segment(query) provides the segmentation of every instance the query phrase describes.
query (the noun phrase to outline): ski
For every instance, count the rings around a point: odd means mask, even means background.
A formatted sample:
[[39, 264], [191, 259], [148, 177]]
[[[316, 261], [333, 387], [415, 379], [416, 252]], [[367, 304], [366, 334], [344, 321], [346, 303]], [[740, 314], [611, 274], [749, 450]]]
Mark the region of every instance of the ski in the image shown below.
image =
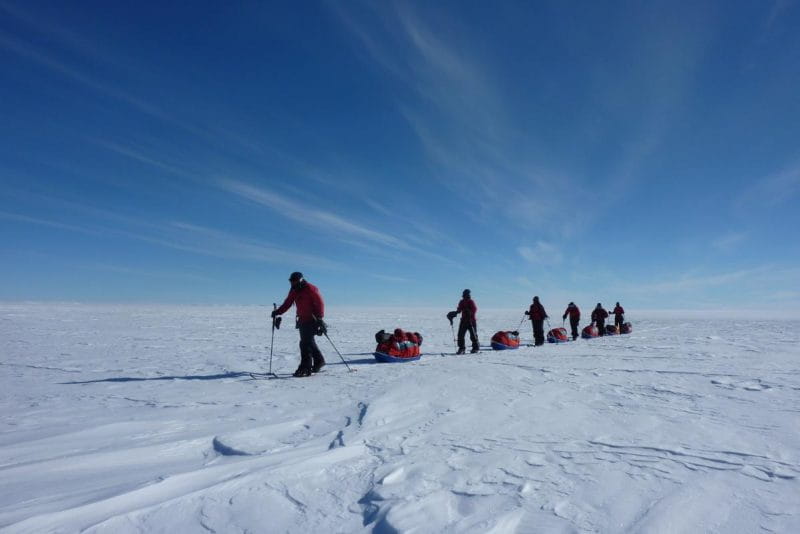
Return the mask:
[[[287, 374], [265, 373], [247, 373], [251, 378], [255, 380], [269, 380], [278, 379], [301, 378], [307, 378], [305, 377], [296, 377], [292, 374]], [[313, 373], [307, 377], [323, 374], [325, 370], [321, 370], [316, 373]]]
[[286, 378], [290, 375], [285, 376], [281, 376], [274, 373], [248, 373], [251, 378], [255, 380], [262, 380], [275, 379]]

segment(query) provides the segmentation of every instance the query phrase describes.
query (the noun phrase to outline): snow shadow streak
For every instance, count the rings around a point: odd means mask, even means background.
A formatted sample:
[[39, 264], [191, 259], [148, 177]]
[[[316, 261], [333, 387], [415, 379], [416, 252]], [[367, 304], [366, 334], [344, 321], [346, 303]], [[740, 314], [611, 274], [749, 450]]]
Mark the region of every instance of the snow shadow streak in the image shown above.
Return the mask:
[[91, 380], [62, 382], [58, 384], [65, 385], [86, 384], [108, 382], [124, 382], [147, 381], [186, 380], [215, 380], [229, 378], [234, 378], [250, 376], [250, 372], [229, 372], [209, 375], [194, 375], [172, 376], [148, 377], [114, 377]]

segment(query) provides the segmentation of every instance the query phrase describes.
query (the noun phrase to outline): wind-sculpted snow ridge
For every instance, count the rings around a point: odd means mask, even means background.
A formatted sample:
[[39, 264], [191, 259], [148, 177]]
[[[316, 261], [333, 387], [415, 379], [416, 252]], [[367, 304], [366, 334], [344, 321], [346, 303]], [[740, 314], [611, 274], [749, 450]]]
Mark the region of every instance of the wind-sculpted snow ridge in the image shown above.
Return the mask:
[[[331, 337], [358, 372], [348, 373], [324, 338], [320, 342], [329, 364], [321, 375], [302, 379], [252, 380], [248, 373], [267, 370], [270, 308], [3, 304], [0, 313], [0, 532], [498, 532], [800, 532], [800, 321], [757, 323], [732, 318], [634, 317], [634, 334], [510, 351], [440, 357], [453, 351], [451, 331], [442, 313], [425, 310], [328, 312]], [[396, 326], [420, 331], [425, 339], [420, 362], [377, 365], [370, 356], [376, 330]], [[297, 367], [297, 332], [287, 328], [276, 333], [273, 368], [284, 375]], [[480, 339], [518, 324], [519, 310], [480, 312]], [[530, 343], [531, 331], [523, 330], [523, 343]]]

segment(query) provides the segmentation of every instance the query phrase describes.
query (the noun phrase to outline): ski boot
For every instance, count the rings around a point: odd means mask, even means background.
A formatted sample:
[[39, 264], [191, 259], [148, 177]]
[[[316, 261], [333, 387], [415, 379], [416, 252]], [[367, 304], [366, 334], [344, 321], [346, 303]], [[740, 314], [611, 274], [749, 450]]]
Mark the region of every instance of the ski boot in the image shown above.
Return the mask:
[[321, 356], [314, 358], [313, 365], [311, 369], [312, 374], [313, 373], [318, 373], [326, 364], [325, 359]]
[[297, 369], [293, 374], [294, 377], [307, 377], [311, 375], [312, 373], [312, 369], [307, 367], [301, 366], [297, 368]]
[[456, 355], [461, 355], [465, 354], [465, 348], [458, 348]]
[[471, 350], [471, 352], [472, 354], [477, 353], [480, 351], [479, 347], [473, 347]]

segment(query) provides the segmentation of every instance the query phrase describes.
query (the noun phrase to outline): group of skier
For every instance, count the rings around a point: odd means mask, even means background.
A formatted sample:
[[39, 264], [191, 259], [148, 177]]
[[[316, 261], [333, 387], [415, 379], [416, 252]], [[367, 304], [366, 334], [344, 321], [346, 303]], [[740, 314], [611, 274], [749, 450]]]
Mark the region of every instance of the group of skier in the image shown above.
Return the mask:
[[[294, 303], [296, 310], [296, 327], [299, 331], [300, 364], [294, 374], [295, 377], [305, 377], [318, 372], [325, 366], [326, 362], [315, 340], [315, 336], [326, 335], [327, 331], [324, 319], [324, 302], [319, 290], [316, 286], [306, 281], [301, 272], [294, 272], [289, 276], [290, 290], [282, 305], [272, 311], [273, 326], [279, 325], [280, 316], [291, 308]], [[466, 350], [465, 336], [469, 332], [472, 354], [480, 351], [477, 331], [477, 307], [469, 289], [464, 289], [456, 310], [446, 313], [451, 326], [455, 317], [460, 316], [457, 339], [457, 354], [464, 354]], [[534, 296], [531, 306], [524, 313], [532, 323], [535, 346], [539, 346], [545, 343], [544, 323], [549, 317], [538, 296]], [[562, 321], [569, 317], [573, 340], [577, 338], [581, 314], [580, 310], [574, 302], [570, 302], [562, 316]], [[590, 315], [601, 336], [605, 333], [605, 322], [609, 315], [599, 302]], [[624, 310], [618, 301], [613, 311], [615, 318], [615, 326], [621, 327], [624, 321]]]
[[[562, 321], [569, 317], [572, 337], [574, 341], [579, 336], [578, 327], [581, 315], [580, 310], [574, 302], [570, 302], [562, 317]], [[609, 317], [609, 313], [603, 308], [601, 303], [597, 303], [591, 314], [591, 323], [597, 327], [599, 336], [605, 335], [605, 320]], [[615, 317], [615, 326], [620, 329], [624, 322], [624, 308], [617, 301], [615, 307], [612, 312]]]
[[[479, 351], [476, 316], [477, 312], [477, 305], [471, 297], [470, 289], [465, 289], [456, 310], [448, 313], [447, 318], [452, 322], [457, 315], [462, 314], [459, 324], [457, 341], [458, 349], [457, 354], [464, 354], [466, 349], [465, 334], [469, 332], [472, 345], [471, 353], [475, 353]], [[534, 296], [530, 308], [523, 313], [531, 320], [535, 346], [543, 345], [545, 341], [544, 323], [549, 317], [538, 296]], [[574, 341], [579, 335], [578, 328], [581, 316], [580, 310], [574, 302], [570, 302], [562, 316], [563, 322], [569, 317], [572, 337]], [[610, 314], [603, 308], [601, 303], [597, 303], [591, 315], [591, 323], [597, 327], [600, 336], [605, 335], [605, 322]], [[615, 326], [620, 328], [624, 322], [624, 310], [618, 301], [613, 311], [615, 318]]]

